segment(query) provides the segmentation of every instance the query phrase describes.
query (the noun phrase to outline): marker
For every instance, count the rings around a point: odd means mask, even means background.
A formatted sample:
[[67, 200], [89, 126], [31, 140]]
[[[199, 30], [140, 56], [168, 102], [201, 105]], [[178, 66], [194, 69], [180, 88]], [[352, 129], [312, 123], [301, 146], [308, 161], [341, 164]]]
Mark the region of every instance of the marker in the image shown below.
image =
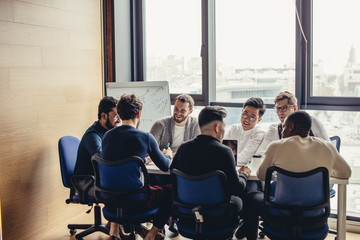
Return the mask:
[[166, 148], [169, 148], [170, 144], [170, 142], [168, 142], [166, 146]]

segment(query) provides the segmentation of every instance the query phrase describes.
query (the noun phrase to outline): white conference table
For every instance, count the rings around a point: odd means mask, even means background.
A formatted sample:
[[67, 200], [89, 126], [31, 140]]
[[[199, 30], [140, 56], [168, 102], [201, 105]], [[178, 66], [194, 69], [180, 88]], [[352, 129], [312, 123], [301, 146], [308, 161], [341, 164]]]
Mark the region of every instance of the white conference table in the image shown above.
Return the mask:
[[[339, 185], [338, 186], [337, 197], [338, 202], [337, 215], [337, 240], [345, 240], [346, 238], [346, 203], [347, 189], [348, 179], [342, 179], [334, 178], [330, 177], [330, 183]], [[154, 163], [151, 163], [147, 165], [146, 166], [149, 174], [157, 174], [170, 175], [170, 171], [164, 172], [159, 169]], [[251, 180], [258, 180], [257, 176], [255, 175], [256, 173], [256, 169], [255, 172], [252, 168], [252, 175], [250, 175], [248, 179]]]

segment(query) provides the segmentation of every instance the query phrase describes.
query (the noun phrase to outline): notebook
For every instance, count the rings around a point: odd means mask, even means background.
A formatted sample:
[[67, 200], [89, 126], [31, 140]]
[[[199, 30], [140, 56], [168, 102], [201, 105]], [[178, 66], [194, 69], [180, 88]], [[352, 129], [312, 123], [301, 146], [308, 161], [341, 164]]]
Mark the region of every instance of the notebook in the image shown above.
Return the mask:
[[222, 143], [225, 145], [229, 146], [232, 150], [233, 154], [234, 154], [235, 164], [237, 167], [237, 148], [238, 144], [237, 140], [229, 139], [224, 139]]

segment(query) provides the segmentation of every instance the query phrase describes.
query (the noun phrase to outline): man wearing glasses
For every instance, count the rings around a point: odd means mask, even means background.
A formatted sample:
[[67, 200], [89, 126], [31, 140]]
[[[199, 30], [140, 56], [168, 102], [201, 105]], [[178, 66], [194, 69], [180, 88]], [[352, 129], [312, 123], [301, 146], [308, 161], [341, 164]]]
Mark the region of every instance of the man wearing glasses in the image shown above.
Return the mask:
[[265, 133], [265, 131], [256, 124], [261, 121], [262, 117], [265, 112], [266, 108], [262, 99], [260, 98], [250, 98], [244, 103], [240, 120], [241, 124], [236, 124], [232, 125], [225, 135], [224, 139], [233, 139], [238, 141], [237, 158], [237, 162], [241, 164], [247, 164], [251, 160], [252, 156], [256, 151], [260, 145], [263, 140]]
[[[281, 135], [284, 121], [287, 116], [298, 109], [296, 97], [288, 91], [284, 91], [279, 93], [274, 100], [275, 106], [275, 110], [279, 118], [280, 123], [275, 123], [271, 125], [266, 133], [265, 137], [258, 150], [257, 153], [263, 155], [268, 145], [273, 141], [281, 139], [282, 137]], [[329, 140], [329, 138], [322, 123], [315, 117], [311, 115], [312, 122], [312, 126], [310, 130], [310, 136], [313, 136], [321, 138], [325, 140]]]

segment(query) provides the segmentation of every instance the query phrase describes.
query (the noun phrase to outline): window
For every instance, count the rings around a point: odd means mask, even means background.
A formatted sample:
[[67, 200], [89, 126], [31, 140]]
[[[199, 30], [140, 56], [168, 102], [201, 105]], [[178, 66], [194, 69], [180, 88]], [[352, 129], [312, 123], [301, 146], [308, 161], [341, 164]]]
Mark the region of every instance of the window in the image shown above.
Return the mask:
[[145, 48], [146, 54], [146, 77], [147, 81], [168, 81], [169, 85], [170, 93], [175, 93], [202, 94], [202, 62], [200, 54], [202, 42], [201, 39], [201, 0], [148, 0], [145, 5], [145, 18], [146, 40]]
[[356, 97], [360, 97], [360, 64], [359, 60], [360, 44], [360, 32], [356, 30], [357, 25], [360, 21], [360, 15], [357, 13], [360, 8], [360, 2], [356, 0], [317, 0], [313, 2], [313, 34], [313, 67], [312, 96], [319, 96]]
[[[352, 175], [349, 180], [349, 184], [347, 188], [347, 209], [348, 215], [360, 217], [360, 176], [359, 172], [360, 168], [360, 124], [358, 120], [360, 117], [360, 112], [323, 111], [313, 111], [315, 110], [306, 112], [317, 117], [324, 125], [329, 137], [337, 135], [340, 136], [341, 140], [340, 152], [341, 154], [351, 167], [352, 171]], [[337, 209], [337, 198], [331, 198], [331, 209]]]
[[270, 1], [266, 0], [243, 1], [233, 0], [216, 1], [216, 101], [221, 102], [243, 102], [250, 97], [262, 97], [265, 103], [273, 103], [274, 96], [279, 92], [285, 90], [294, 92], [295, 84], [295, 6], [293, 1], [285, 0]]

